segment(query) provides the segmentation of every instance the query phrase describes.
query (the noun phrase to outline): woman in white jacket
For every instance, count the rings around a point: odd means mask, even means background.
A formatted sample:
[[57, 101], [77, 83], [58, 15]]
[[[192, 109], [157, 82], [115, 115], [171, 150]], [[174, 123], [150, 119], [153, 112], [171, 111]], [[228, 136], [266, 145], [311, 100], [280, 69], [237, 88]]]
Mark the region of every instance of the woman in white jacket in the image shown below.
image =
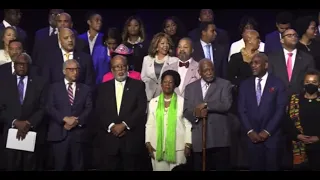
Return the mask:
[[191, 123], [183, 117], [183, 109], [184, 99], [175, 93], [174, 89], [179, 86], [181, 80], [177, 71], [169, 70], [163, 73], [161, 77], [161, 83], [162, 93], [158, 96], [152, 99], [149, 104], [148, 117], [146, 125], [146, 144], [149, 154], [152, 159], [153, 171], [170, 171], [177, 165], [186, 163], [186, 156], [190, 156], [191, 142]]

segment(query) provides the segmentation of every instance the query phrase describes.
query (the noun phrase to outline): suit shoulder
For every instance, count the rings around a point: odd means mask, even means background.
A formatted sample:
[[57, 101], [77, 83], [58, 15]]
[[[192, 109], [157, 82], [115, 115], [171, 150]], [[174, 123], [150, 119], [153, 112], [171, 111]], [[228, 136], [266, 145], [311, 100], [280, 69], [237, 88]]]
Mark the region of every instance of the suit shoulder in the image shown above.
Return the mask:
[[194, 88], [192, 87], [197, 86], [197, 82], [198, 84], [200, 80], [201, 82], [201, 78], [193, 82], [188, 84], [186, 87], [186, 89], [189, 88], [187, 89], [192, 88]]
[[34, 81], [40, 84], [47, 84], [47, 82], [45, 78], [41, 76], [35, 75], [37, 76], [31, 76], [29, 77], [33, 80], [31, 81]]
[[303, 51], [299, 50], [299, 54], [303, 57], [304, 60], [308, 60], [312, 61], [313, 60], [313, 56]]
[[268, 75], [273, 82], [280, 85], [285, 86], [282, 80], [278, 77], [272, 74], [268, 74]]
[[266, 38], [270, 38], [275, 35], [275, 32], [277, 31], [272, 31], [274, 32], [271, 32], [267, 34], [266, 33]]
[[231, 82], [228, 80], [222, 78], [216, 77], [216, 81], [218, 84], [225, 85], [231, 85]]

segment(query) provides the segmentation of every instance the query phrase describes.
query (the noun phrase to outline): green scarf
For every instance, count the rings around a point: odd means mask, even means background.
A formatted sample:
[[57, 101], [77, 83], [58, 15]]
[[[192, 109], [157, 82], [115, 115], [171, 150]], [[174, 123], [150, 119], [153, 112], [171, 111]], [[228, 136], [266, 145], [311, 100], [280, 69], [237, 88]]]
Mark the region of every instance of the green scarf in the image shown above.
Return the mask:
[[165, 106], [164, 101], [164, 97], [163, 93], [161, 93], [158, 100], [158, 103], [156, 111], [157, 135], [157, 139], [156, 158], [159, 162], [160, 161], [164, 160], [170, 163], [175, 163], [176, 161], [176, 131], [177, 109], [177, 95], [174, 93], [172, 96], [170, 104], [168, 108], [168, 112], [167, 127], [164, 153], [163, 151], [164, 129], [164, 112]]

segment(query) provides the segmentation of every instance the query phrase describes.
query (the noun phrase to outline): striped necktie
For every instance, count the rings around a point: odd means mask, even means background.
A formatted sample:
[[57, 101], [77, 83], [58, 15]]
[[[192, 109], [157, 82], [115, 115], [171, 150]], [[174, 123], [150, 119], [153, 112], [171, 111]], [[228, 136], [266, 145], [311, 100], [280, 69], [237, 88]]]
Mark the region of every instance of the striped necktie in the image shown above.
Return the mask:
[[68, 91], [67, 89], [68, 93], [69, 101], [71, 105], [73, 105], [74, 99], [73, 91], [72, 84], [74, 84], [70, 82], [69, 84], [68, 82]]
[[261, 95], [262, 92], [261, 87], [261, 83], [262, 79], [260, 77], [258, 80], [256, 91], [256, 95], [258, 107], [260, 104], [261, 99], [262, 93]]

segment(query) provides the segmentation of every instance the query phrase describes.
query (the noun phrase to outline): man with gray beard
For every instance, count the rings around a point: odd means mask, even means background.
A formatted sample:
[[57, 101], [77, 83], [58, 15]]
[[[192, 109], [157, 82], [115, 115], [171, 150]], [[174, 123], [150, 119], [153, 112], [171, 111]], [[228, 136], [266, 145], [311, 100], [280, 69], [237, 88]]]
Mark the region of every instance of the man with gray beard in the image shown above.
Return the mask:
[[177, 49], [177, 55], [180, 61], [169, 65], [165, 67], [164, 72], [167, 70], [174, 70], [178, 72], [180, 76], [181, 80], [180, 86], [175, 89], [175, 92], [179, 95], [183, 97], [184, 95], [185, 87], [189, 84], [201, 78], [198, 72], [198, 62], [197, 62], [191, 57], [192, 51], [193, 53], [192, 40], [189, 38], [185, 37], [180, 40]]
[[111, 60], [111, 70], [115, 79], [107, 82], [100, 85], [97, 90], [97, 96], [95, 110], [95, 130], [97, 133], [97, 138], [95, 142], [100, 146], [100, 170], [122, 170], [129, 171], [140, 170], [141, 153], [145, 150], [144, 141], [145, 143], [145, 131], [147, 100], [145, 89], [145, 84], [141, 81], [127, 77], [128, 73], [128, 65], [126, 57], [120, 55], [116, 55]]

